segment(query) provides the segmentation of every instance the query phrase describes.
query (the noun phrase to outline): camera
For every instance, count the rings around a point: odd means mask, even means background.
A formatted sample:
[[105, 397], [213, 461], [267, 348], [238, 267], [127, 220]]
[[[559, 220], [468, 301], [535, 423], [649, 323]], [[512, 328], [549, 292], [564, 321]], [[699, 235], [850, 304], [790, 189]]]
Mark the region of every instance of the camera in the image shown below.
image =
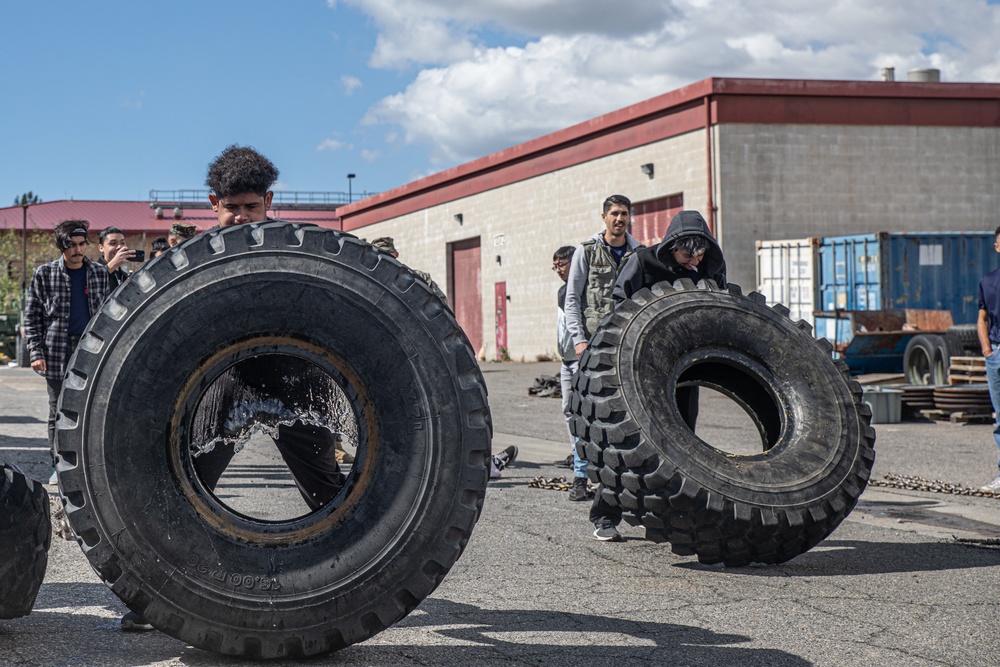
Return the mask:
[[145, 250], [134, 250], [134, 256], [129, 260], [132, 262], [145, 262]]

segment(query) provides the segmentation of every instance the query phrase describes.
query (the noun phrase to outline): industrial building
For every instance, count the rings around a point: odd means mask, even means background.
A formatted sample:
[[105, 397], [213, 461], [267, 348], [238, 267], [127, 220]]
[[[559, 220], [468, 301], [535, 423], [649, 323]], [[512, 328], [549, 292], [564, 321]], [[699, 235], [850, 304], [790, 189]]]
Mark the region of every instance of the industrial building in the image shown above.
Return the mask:
[[512, 359], [529, 361], [556, 351], [555, 275], [550, 269], [552, 253], [561, 245], [575, 245], [602, 228], [601, 203], [609, 194], [622, 193], [634, 202], [633, 234], [648, 245], [659, 241], [673, 213], [685, 208], [701, 211], [725, 250], [731, 281], [751, 290], [755, 284], [755, 242], [763, 240], [902, 231], [992, 231], [1000, 222], [1000, 84], [943, 83], [936, 81], [837, 81], [710, 78], [337, 209], [344, 230], [367, 239], [392, 235], [404, 263], [429, 272], [446, 292], [474, 347], [490, 360], [506, 352]]

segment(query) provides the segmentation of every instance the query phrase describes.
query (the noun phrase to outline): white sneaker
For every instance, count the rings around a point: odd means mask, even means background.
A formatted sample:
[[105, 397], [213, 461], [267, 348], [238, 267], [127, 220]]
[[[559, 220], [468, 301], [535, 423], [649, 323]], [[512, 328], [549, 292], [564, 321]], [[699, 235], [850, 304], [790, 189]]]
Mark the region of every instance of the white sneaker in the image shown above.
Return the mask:
[[1000, 494], [1000, 476], [999, 476], [991, 482], [979, 488], [979, 490], [983, 492], [991, 492], [995, 494]]

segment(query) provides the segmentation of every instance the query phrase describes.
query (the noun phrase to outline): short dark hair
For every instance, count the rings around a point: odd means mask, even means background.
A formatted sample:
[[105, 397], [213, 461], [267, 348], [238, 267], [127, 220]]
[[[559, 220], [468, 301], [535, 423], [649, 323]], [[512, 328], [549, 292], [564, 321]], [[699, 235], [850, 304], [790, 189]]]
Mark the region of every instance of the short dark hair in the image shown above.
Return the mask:
[[119, 228], [113, 226], [109, 226], [101, 231], [99, 234], [99, 243], [103, 245], [107, 236], [114, 233], [125, 235]]
[[158, 252], [164, 252], [171, 247], [167, 238], [162, 236], [156, 238], [152, 241], [151, 248], [151, 255]]
[[251, 147], [242, 147], [234, 144], [229, 146], [209, 164], [205, 183], [219, 198], [249, 192], [262, 196], [266, 194], [277, 179], [279, 172], [271, 161]]
[[573, 246], [562, 246], [556, 250], [553, 256], [553, 261], [560, 261], [566, 259], [571, 259], [574, 253], [575, 249]]
[[670, 246], [671, 252], [682, 251], [686, 251], [694, 255], [701, 253], [707, 250], [709, 246], [708, 239], [700, 234], [689, 234], [677, 238], [673, 240]]
[[632, 212], [632, 203], [625, 195], [616, 194], [608, 197], [603, 204], [603, 214], [607, 213], [613, 205], [621, 205], [627, 207], [630, 216]]
[[[82, 229], [86, 235], [89, 231], [89, 222], [85, 220], [65, 220], [56, 225], [54, 232], [54, 242], [61, 252], [66, 250], [73, 245], [71, 239], [74, 231]], [[89, 237], [86, 242], [89, 243]]]
[[1000, 236], [1000, 226], [998, 226], [995, 231], [995, 237], [998, 236]]

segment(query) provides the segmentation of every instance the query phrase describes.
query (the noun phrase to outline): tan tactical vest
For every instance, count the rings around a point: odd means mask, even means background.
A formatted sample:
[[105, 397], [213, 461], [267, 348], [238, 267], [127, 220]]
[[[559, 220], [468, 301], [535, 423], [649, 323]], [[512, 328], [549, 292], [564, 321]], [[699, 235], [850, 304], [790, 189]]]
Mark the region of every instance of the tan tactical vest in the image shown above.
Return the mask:
[[606, 245], [590, 238], [582, 244], [589, 264], [589, 271], [583, 312], [588, 340], [597, 330], [602, 320], [613, 311], [612, 290], [619, 272], [634, 250], [628, 250], [617, 267], [610, 251]]

